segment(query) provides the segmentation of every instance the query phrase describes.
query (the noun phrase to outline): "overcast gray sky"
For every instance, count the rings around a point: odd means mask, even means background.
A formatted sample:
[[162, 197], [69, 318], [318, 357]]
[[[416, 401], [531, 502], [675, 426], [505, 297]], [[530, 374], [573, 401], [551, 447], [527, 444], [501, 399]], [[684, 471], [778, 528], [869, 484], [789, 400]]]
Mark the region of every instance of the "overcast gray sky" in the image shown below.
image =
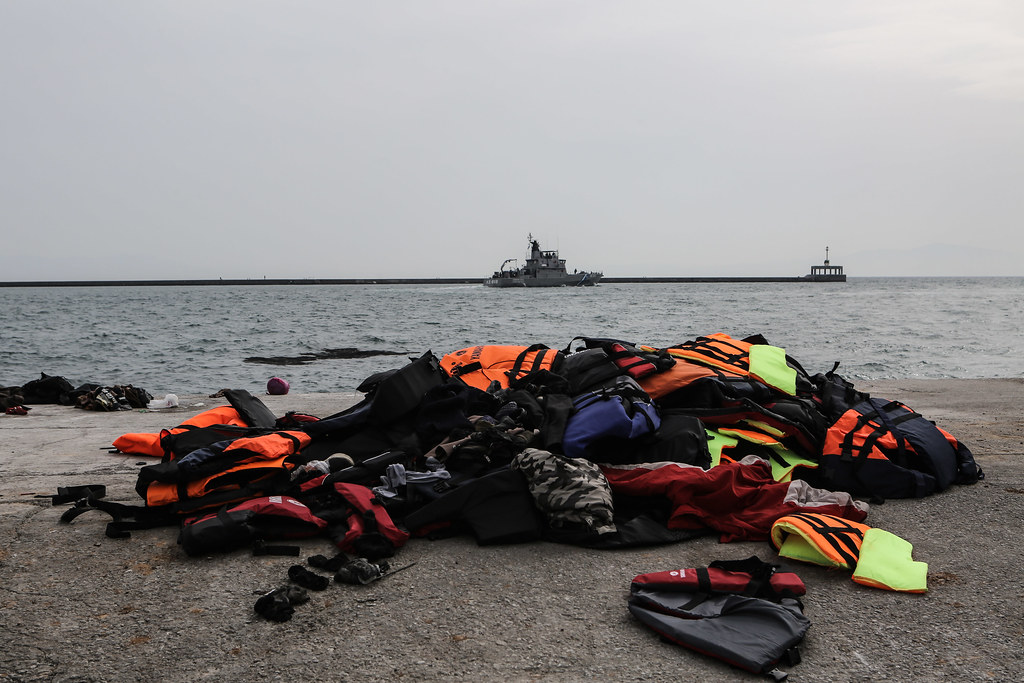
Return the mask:
[[577, 268], [603, 270], [606, 275], [798, 275], [823, 258], [825, 245], [851, 275], [1024, 274], [1024, 3], [1017, 0], [746, 0], [742, 1], [470, 0], [388, 2], [208, 0], [0, 1], [0, 280], [253, 277], [486, 276], [506, 258], [524, 258], [528, 232]]

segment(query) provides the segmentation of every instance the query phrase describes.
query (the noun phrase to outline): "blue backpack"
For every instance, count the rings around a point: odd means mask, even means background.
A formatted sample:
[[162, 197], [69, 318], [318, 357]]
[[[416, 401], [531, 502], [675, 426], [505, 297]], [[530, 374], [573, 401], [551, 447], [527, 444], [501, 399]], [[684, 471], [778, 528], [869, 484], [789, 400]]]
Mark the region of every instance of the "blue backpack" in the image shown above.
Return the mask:
[[562, 445], [565, 456], [575, 458], [589, 458], [591, 444], [617, 439], [629, 440], [657, 431], [661, 423], [658, 413], [650, 398], [631, 377], [618, 377], [611, 386], [582, 394], [573, 399], [574, 413], [570, 416], [566, 425]]

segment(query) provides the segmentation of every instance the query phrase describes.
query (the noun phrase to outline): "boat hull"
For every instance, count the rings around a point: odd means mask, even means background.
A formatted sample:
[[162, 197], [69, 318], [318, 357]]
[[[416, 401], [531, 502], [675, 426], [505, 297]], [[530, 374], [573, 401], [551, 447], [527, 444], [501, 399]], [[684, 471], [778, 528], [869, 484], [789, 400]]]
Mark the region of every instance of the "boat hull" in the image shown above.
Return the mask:
[[516, 288], [529, 287], [567, 287], [594, 286], [600, 281], [602, 274], [585, 272], [553, 277], [531, 277], [527, 276], [497, 277], [487, 278], [483, 283], [489, 287], [512, 287]]

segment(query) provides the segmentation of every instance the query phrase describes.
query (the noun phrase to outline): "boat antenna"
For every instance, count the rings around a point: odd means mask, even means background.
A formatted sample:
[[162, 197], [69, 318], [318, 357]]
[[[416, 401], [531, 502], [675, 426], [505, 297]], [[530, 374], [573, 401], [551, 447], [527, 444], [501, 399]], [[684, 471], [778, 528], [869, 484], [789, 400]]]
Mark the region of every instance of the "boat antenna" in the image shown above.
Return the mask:
[[823, 264], [827, 266], [830, 263], [828, 254], [829, 252], [829, 248], [830, 247], [826, 246], [826, 254], [825, 259]]

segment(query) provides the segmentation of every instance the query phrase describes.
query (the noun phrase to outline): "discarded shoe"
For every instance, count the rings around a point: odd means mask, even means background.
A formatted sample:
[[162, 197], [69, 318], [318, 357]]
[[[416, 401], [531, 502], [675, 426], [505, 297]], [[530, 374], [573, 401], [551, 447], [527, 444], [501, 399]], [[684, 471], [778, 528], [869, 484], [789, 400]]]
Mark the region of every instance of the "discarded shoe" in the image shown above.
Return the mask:
[[308, 570], [300, 565], [294, 565], [289, 568], [288, 573], [289, 579], [304, 588], [317, 591], [325, 590], [330, 584], [330, 580], [326, 577]]
[[356, 558], [343, 565], [335, 575], [334, 580], [339, 583], [356, 584], [365, 585], [382, 577], [390, 568], [388, 563], [384, 561], [376, 564], [370, 562], [364, 558]]
[[343, 565], [350, 561], [351, 558], [344, 552], [340, 552], [330, 558], [323, 555], [315, 555], [307, 558], [307, 563], [313, 567], [333, 572], [337, 572]]
[[254, 610], [263, 617], [276, 622], [282, 622], [290, 620], [294, 612], [294, 606], [308, 601], [308, 594], [304, 588], [297, 586], [286, 585], [273, 590], [259, 598], [254, 605]]

